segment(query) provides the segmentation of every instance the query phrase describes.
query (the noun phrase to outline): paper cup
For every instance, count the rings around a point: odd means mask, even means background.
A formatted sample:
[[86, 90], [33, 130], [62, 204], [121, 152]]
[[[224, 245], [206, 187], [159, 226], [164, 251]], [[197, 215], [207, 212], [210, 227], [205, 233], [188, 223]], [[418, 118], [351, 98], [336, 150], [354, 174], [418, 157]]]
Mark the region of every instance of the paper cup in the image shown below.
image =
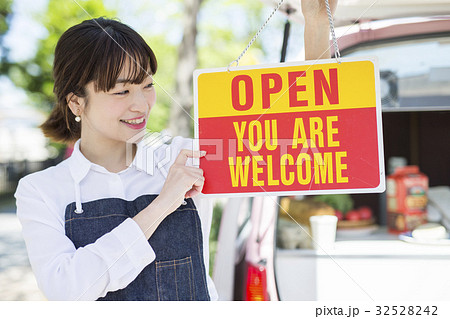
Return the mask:
[[312, 216], [309, 218], [311, 226], [313, 248], [317, 250], [321, 249], [326, 250], [334, 249], [336, 234], [337, 221], [338, 221], [337, 217], [332, 215], [321, 215], [317, 216]]

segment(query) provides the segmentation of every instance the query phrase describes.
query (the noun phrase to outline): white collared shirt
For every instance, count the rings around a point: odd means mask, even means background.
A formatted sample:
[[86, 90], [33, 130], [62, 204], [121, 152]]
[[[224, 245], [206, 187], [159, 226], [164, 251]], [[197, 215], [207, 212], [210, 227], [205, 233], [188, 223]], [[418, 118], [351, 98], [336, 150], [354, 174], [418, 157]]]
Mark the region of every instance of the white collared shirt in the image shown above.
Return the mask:
[[[22, 232], [27, 248], [29, 259], [39, 287], [49, 300], [95, 300], [104, 296], [109, 292], [124, 288], [135, 279], [144, 268], [155, 260], [155, 254], [141, 229], [133, 219], [129, 218], [91, 244], [76, 249], [72, 242], [65, 234], [65, 209], [68, 204], [75, 202], [78, 210], [83, 208], [81, 203], [106, 198], [118, 198], [126, 200], [133, 200], [144, 194], [159, 194], [165, 181], [166, 174], [182, 148], [193, 149], [193, 140], [175, 136], [170, 144], [152, 144], [145, 140], [139, 143], [133, 163], [126, 169], [118, 173], [111, 173], [101, 166], [93, 163], [86, 159], [79, 149], [80, 139], [76, 142], [71, 156], [57, 165], [26, 176], [20, 180], [15, 194], [17, 207], [17, 215], [22, 225]], [[197, 207], [202, 226], [203, 242], [203, 250], [209, 293], [212, 301], [218, 299], [217, 292], [209, 275], [209, 233], [212, 217], [212, 200], [195, 197], [194, 201]], [[187, 165], [192, 165], [192, 161], [188, 161]]]

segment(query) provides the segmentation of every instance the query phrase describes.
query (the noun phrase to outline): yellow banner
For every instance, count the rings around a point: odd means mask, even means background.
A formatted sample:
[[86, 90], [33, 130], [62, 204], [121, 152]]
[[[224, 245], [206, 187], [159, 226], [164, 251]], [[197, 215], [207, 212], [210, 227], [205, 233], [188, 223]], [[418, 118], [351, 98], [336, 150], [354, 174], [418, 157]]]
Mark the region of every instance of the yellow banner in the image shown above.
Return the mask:
[[374, 65], [371, 61], [357, 61], [353, 62], [289, 66], [283, 67], [243, 70], [227, 72], [227, 71], [203, 73], [198, 76], [198, 118], [204, 118], [279, 113], [348, 109], [376, 107], [376, 101]]

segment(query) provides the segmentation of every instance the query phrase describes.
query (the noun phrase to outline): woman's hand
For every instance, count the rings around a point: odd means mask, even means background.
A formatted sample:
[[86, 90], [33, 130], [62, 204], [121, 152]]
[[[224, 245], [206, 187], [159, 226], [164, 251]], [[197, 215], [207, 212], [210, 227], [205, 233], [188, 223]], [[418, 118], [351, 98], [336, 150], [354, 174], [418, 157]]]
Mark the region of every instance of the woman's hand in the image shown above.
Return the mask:
[[[328, 17], [326, 9], [325, 0], [301, 0], [301, 6], [303, 15], [305, 20], [309, 20], [314, 19], [312, 20], [328, 21]], [[329, 2], [331, 13], [334, 17], [338, 1], [336, 0], [329, 0]]]
[[159, 204], [166, 208], [168, 213], [172, 212], [181, 205], [185, 198], [193, 197], [201, 193], [204, 183], [203, 169], [198, 168], [185, 165], [188, 158], [200, 158], [207, 153], [203, 151], [195, 151], [184, 149], [180, 151], [180, 152], [172, 166], [170, 167], [168, 175], [158, 198]]
[[[325, 59], [331, 57], [330, 51], [329, 32], [330, 34], [328, 17], [325, 2], [325, 0], [301, 0], [302, 12], [305, 19], [305, 29], [304, 33], [305, 49], [305, 60]], [[329, 0], [330, 9], [332, 16], [335, 13], [338, 1], [336, 0]]]
[[186, 166], [186, 162], [188, 158], [200, 158], [207, 153], [203, 151], [195, 151], [184, 149], [180, 152], [172, 166], [170, 167], [168, 175], [160, 193], [150, 204], [136, 215], [132, 218], [139, 226], [148, 240], [156, 230], [161, 221], [173, 212], [181, 205], [185, 198], [193, 197], [201, 193], [204, 183], [203, 170], [195, 167]]

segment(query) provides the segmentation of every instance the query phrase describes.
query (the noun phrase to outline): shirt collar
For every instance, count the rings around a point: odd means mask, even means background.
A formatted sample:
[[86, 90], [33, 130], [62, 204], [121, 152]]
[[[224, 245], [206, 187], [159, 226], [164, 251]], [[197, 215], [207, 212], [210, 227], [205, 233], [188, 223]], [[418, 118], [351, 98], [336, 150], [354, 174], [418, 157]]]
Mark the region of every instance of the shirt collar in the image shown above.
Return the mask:
[[71, 161], [70, 169], [71, 173], [72, 176], [75, 182], [78, 183], [86, 176], [90, 169], [93, 163], [86, 159], [84, 155], [81, 152], [79, 147], [81, 139], [78, 139], [75, 144], [74, 144], [72, 153], [70, 157]]

